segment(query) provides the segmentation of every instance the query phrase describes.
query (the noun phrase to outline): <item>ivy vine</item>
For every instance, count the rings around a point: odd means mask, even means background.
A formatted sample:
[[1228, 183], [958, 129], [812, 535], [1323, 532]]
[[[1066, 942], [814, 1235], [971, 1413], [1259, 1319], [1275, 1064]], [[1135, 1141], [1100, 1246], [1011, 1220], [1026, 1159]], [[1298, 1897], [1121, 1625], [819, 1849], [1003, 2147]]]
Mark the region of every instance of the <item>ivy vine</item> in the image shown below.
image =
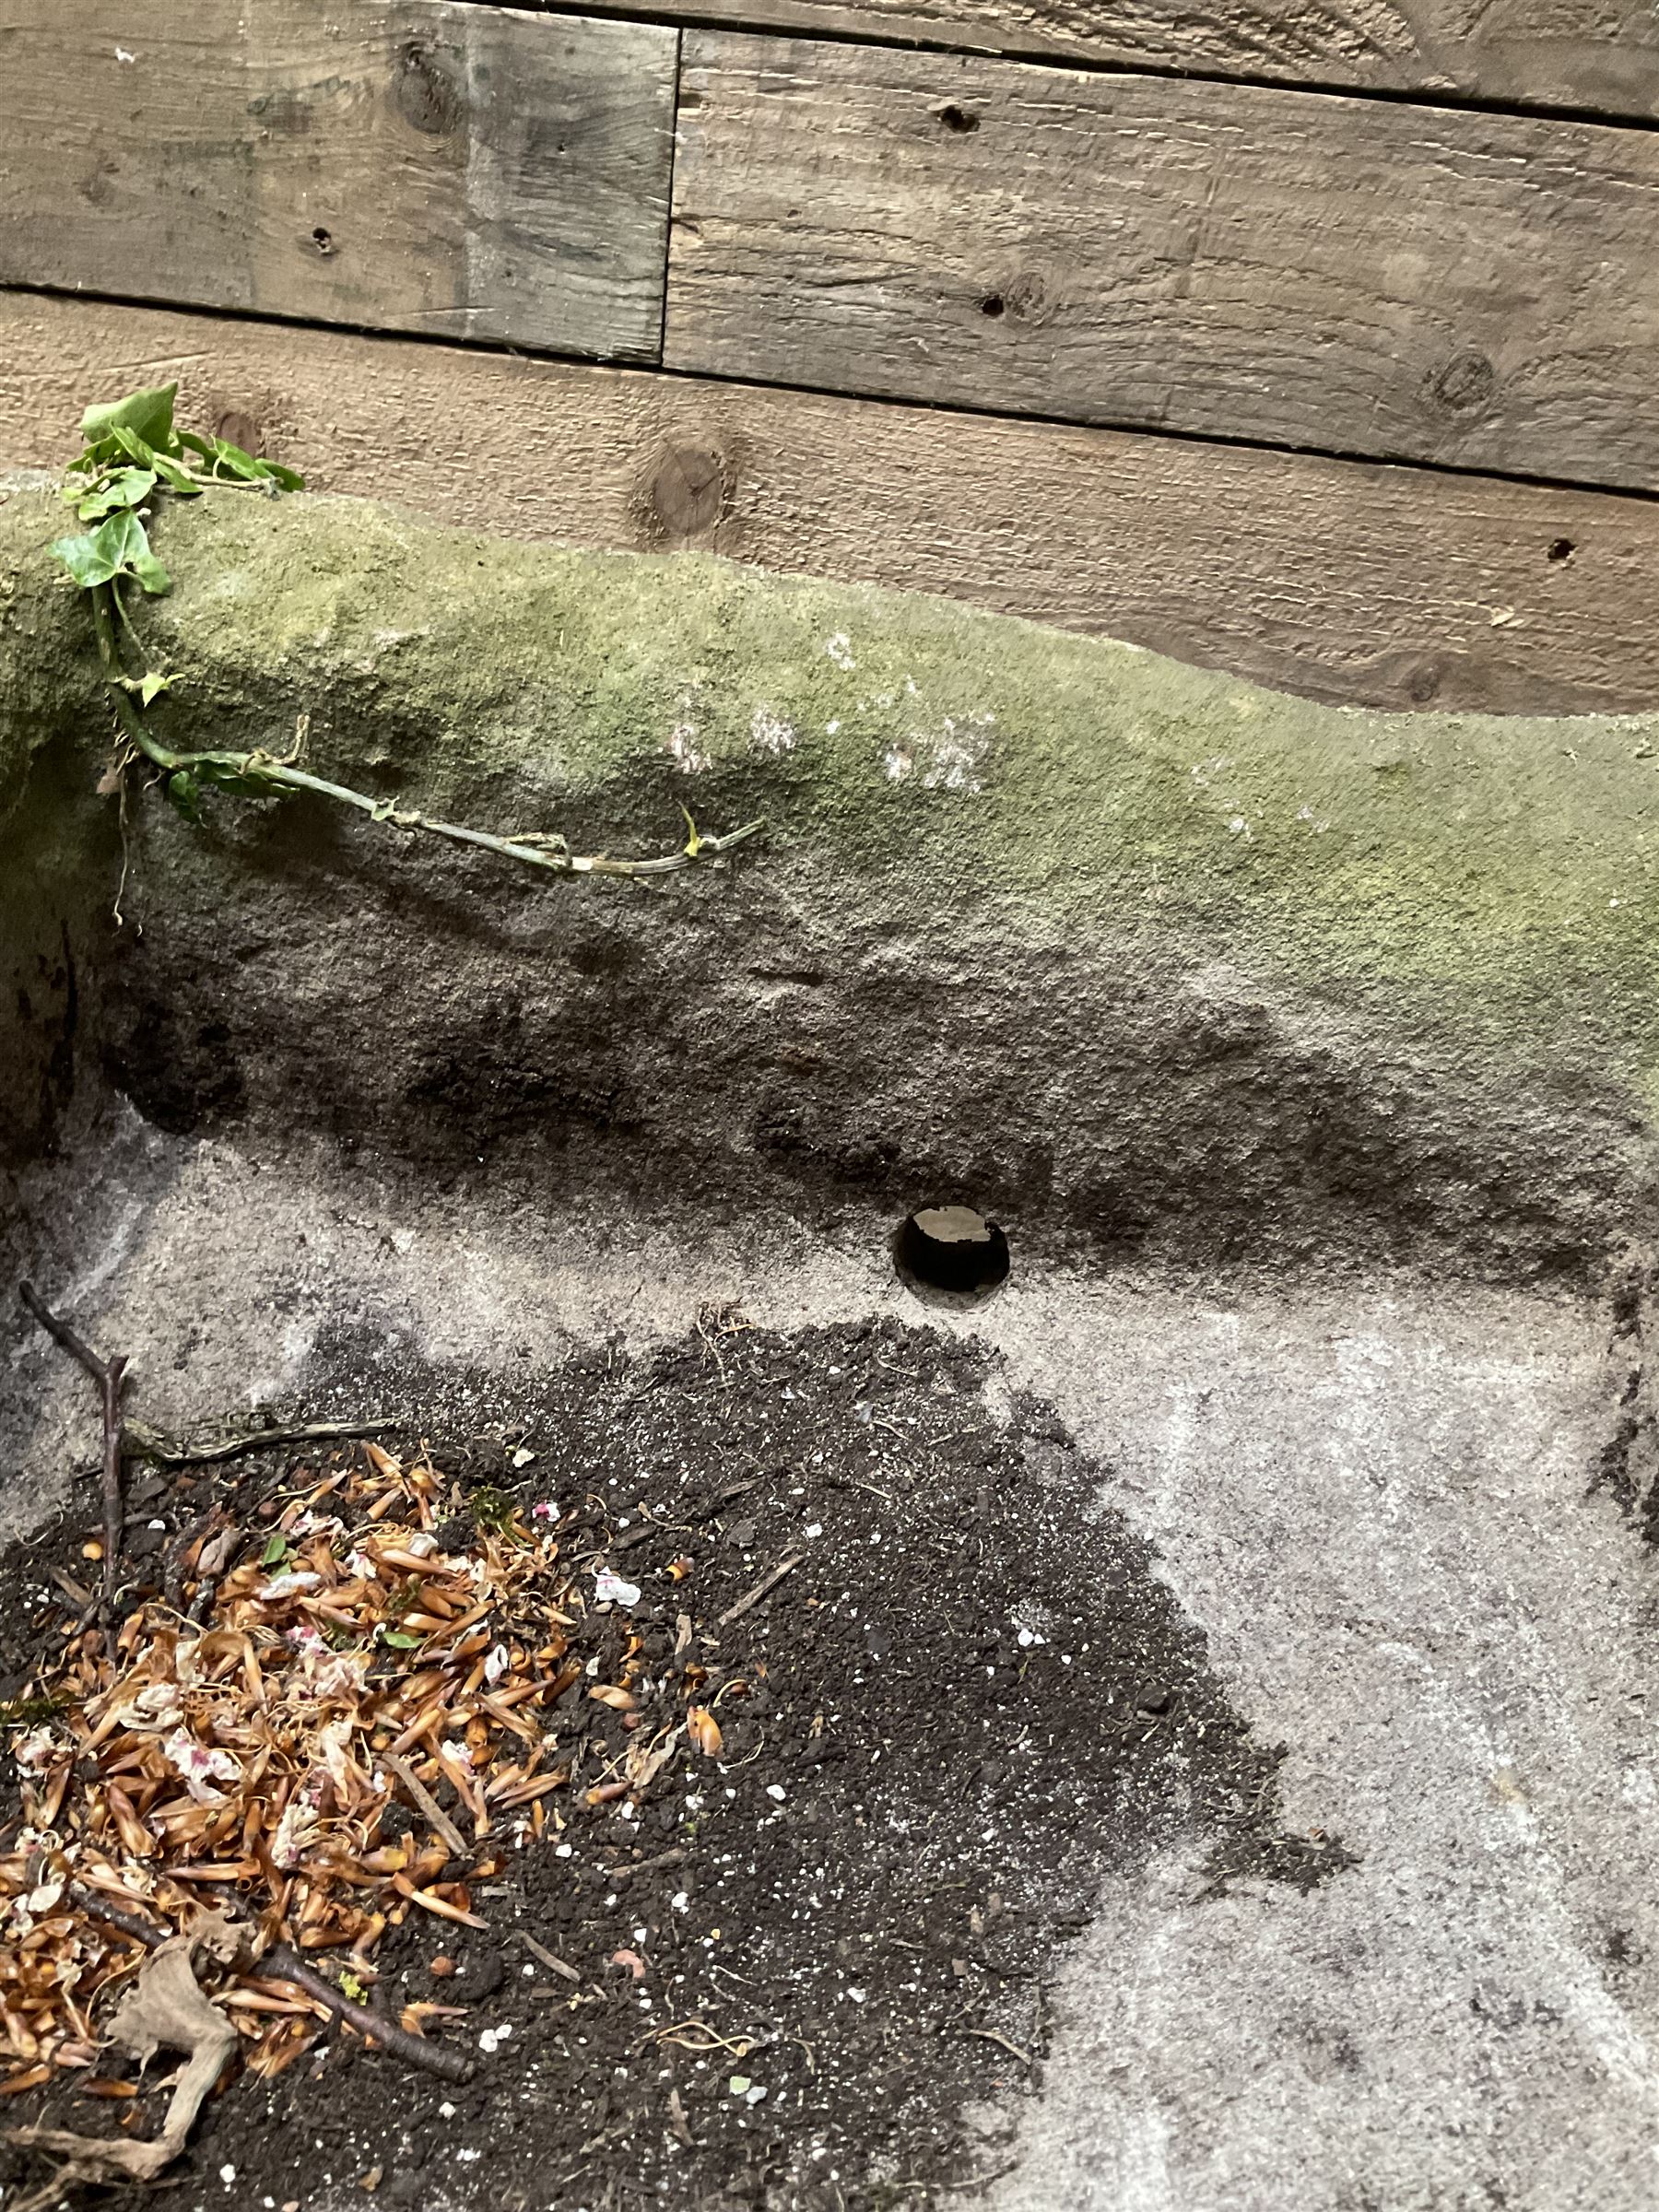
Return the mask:
[[158, 771], [166, 796], [187, 819], [198, 820], [204, 788], [249, 798], [280, 798], [302, 791], [345, 805], [401, 831], [423, 832], [555, 873], [645, 877], [673, 872], [729, 851], [764, 827], [755, 820], [722, 836], [702, 835], [685, 808], [688, 840], [678, 851], [644, 860], [575, 855], [558, 833], [500, 836], [431, 818], [312, 774], [300, 766], [306, 717], [296, 750], [281, 757], [263, 749], [181, 751], [166, 745], [147, 717], [155, 701], [185, 680], [180, 672], [153, 666], [123, 590], [157, 597], [172, 588], [170, 573], [151, 547], [147, 524], [159, 498], [193, 498], [212, 485], [275, 497], [304, 488], [299, 472], [252, 454], [226, 440], [180, 429], [174, 423], [175, 382], [88, 409], [80, 427], [85, 447], [66, 469], [62, 496], [91, 529], [55, 540], [50, 549], [75, 582], [89, 594], [100, 665], [122, 738], [114, 770], [114, 785], [121, 788], [126, 770], [141, 760]]

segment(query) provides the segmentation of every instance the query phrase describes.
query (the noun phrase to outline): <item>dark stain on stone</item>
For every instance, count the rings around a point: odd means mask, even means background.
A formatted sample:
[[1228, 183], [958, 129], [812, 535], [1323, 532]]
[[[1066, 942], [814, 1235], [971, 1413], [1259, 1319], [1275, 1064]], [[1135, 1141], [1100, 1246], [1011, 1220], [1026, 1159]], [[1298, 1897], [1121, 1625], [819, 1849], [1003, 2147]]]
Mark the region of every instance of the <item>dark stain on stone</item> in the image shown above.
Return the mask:
[[1403, 679], [1403, 688], [1407, 698], [1417, 706], [1427, 706], [1436, 698], [1441, 688], [1442, 670], [1433, 660], [1424, 660], [1418, 663], [1407, 671]]
[[247, 1104], [245, 1085], [231, 1030], [221, 1018], [186, 1011], [172, 1002], [147, 998], [125, 1006], [120, 1029], [105, 1044], [102, 1055], [105, 1076], [146, 1120], [170, 1135], [189, 1135], [211, 1131], [241, 1120]]
[[67, 923], [61, 923], [61, 965], [50, 979], [52, 991], [62, 1001], [53, 1038], [42, 1072], [40, 1106], [42, 1149], [48, 1158], [55, 1154], [57, 1128], [73, 1095], [80, 1006], [76, 967]]

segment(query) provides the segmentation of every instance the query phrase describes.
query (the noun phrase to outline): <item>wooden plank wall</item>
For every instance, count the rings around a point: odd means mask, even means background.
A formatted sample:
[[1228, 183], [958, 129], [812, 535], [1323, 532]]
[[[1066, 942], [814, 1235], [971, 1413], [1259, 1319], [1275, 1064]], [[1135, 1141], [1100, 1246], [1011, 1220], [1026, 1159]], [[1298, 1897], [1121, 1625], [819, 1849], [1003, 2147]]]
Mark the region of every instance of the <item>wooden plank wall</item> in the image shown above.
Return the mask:
[[1316, 88], [1411, 93], [1511, 107], [1554, 109], [1645, 123], [1659, 111], [1659, 18], [1648, 0], [1236, 0], [1223, 6], [1194, 7], [1183, 0], [695, 0], [695, 5], [658, 11], [695, 22], [1046, 60], [1066, 59], [1158, 74]]
[[311, 0], [159, 0], [112, 10], [106, 0], [6, 0], [0, 24], [0, 283], [53, 282], [70, 288], [627, 359], [657, 358], [677, 43], [673, 29], [412, 0], [320, 8]]
[[1247, 0], [1201, 15], [1163, 0], [710, 0], [582, 14], [453, 0], [0, 0], [0, 464], [55, 464], [85, 401], [150, 374], [181, 373], [192, 404], [337, 488], [388, 491], [444, 518], [573, 542], [715, 550], [779, 566], [911, 585], [1135, 641], [1330, 699], [1558, 712], [1659, 704], [1653, 558], [1659, 547], [1659, 27], [1646, 0], [1403, 0], [1374, 6]]
[[1006, 411], [1642, 487], [1659, 486], [1659, 134], [1227, 86], [1189, 84], [806, 41], [691, 32], [685, 41], [665, 359], [674, 366]]

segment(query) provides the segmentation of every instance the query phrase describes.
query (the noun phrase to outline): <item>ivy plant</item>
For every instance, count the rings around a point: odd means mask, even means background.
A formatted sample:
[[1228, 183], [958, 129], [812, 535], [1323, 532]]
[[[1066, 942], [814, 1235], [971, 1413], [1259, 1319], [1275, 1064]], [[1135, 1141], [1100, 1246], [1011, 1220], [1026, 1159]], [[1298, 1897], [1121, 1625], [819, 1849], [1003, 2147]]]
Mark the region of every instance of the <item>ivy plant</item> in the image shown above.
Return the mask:
[[180, 751], [165, 744], [148, 716], [156, 701], [184, 680], [180, 673], [154, 666], [133, 619], [132, 605], [170, 591], [172, 578], [151, 547], [148, 525], [162, 500], [194, 498], [212, 486], [276, 497], [303, 488], [302, 476], [288, 466], [248, 453], [229, 441], [178, 428], [173, 418], [177, 384], [142, 389], [86, 412], [81, 424], [83, 450], [66, 469], [61, 494], [88, 529], [56, 539], [50, 549], [75, 583], [89, 594], [100, 659], [123, 739], [113, 775], [118, 788], [127, 768], [141, 760], [159, 771], [166, 796], [187, 819], [198, 820], [204, 787], [243, 797], [274, 798], [303, 791], [347, 806], [399, 830], [424, 832], [556, 873], [647, 876], [674, 872], [725, 852], [755, 834], [764, 825], [753, 821], [720, 837], [700, 833], [688, 812], [686, 844], [676, 852], [642, 861], [573, 854], [558, 833], [505, 837], [432, 818], [311, 773], [300, 765], [300, 748], [280, 757], [262, 749]]

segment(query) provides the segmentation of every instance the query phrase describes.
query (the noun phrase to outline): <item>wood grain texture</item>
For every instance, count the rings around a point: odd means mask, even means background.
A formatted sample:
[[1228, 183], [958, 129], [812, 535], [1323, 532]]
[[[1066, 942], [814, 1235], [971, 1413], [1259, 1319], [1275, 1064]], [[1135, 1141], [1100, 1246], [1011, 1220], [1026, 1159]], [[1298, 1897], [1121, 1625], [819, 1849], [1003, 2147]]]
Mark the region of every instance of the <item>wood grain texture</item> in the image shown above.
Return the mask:
[[1193, 7], [1179, 0], [653, 0], [652, 12], [665, 18], [824, 36], [850, 36], [1039, 60], [1062, 60], [1286, 84], [1452, 96], [1501, 105], [1545, 107], [1641, 122], [1659, 115], [1659, 18], [1650, 0], [1230, 0], [1225, 6]]
[[1512, 117], [713, 32], [688, 32], [684, 46], [665, 360], [693, 371], [1634, 488], [1659, 486], [1659, 134]]
[[1559, 712], [1659, 707], [1659, 502], [903, 407], [179, 313], [0, 293], [0, 466], [54, 466], [73, 453], [82, 406], [136, 382], [180, 377], [184, 417], [302, 465], [314, 488], [394, 499], [446, 522], [524, 537], [641, 550], [709, 549], [771, 568], [935, 591], [1081, 630], [1105, 633], [1331, 701]]
[[673, 29], [418, 0], [0, 0], [0, 279], [644, 360], [658, 351], [677, 42]]

